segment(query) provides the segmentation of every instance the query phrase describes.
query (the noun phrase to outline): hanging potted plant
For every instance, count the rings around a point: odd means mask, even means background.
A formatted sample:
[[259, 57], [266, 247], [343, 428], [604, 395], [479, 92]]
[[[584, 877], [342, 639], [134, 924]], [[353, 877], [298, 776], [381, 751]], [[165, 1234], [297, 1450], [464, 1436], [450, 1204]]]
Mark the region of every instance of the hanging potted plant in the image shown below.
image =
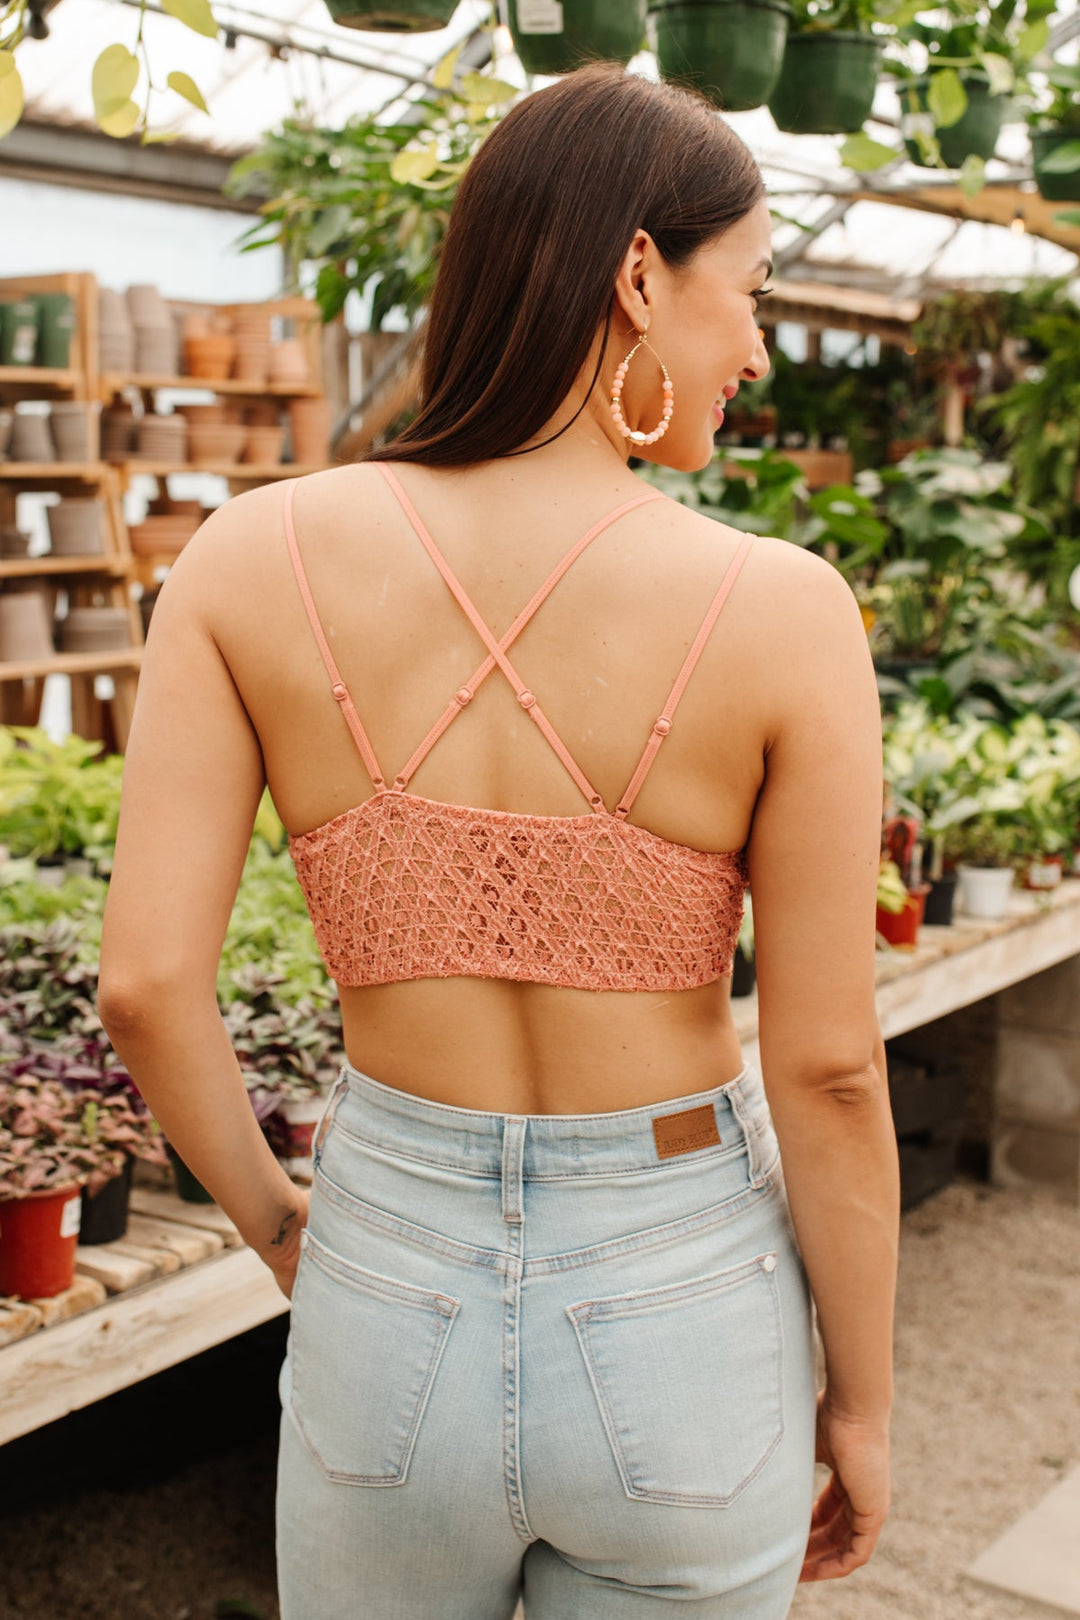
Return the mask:
[[945, 23], [925, 23], [916, 17], [899, 28], [901, 43], [914, 47], [924, 65], [916, 69], [909, 62], [890, 66], [900, 78], [901, 130], [909, 159], [920, 166], [966, 170], [971, 189], [981, 187], [985, 162], [993, 156], [1012, 94], [1025, 85], [1028, 62], [1046, 45], [1046, 17], [1052, 9], [1052, 0], [998, 0], [994, 3], [965, 4], [962, 0], [952, 0], [944, 9]]
[[693, 86], [724, 112], [748, 110], [765, 104], [779, 79], [792, 9], [786, 0], [650, 0], [649, 8], [659, 69], [664, 79]]
[[339, 25], [359, 30], [387, 33], [415, 33], [439, 30], [449, 25], [457, 6], [457, 0], [324, 0], [332, 21]]
[[858, 133], [871, 111], [878, 77], [883, 35], [872, 31], [874, 23], [885, 19], [871, 0], [794, 0], [794, 13], [789, 25], [780, 75], [767, 103], [779, 130], [802, 134]]
[[517, 55], [527, 73], [549, 76], [567, 73], [591, 59], [613, 60], [625, 65], [645, 45], [646, 23], [646, 0], [508, 0], [507, 19]]
[[1080, 201], [1080, 63], [1054, 64], [1045, 74], [1052, 94], [1049, 104], [1028, 114], [1034, 177], [1040, 195], [1049, 202]]

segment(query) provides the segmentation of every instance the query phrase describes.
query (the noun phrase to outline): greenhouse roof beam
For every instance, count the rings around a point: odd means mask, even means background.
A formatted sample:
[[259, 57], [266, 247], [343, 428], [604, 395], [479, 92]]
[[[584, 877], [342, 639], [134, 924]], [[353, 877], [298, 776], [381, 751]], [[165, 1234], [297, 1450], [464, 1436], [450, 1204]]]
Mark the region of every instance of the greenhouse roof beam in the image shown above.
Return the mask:
[[776, 273], [784, 272], [801, 259], [807, 248], [832, 225], [842, 222], [855, 199], [845, 196], [837, 199], [810, 225], [802, 229], [798, 237], [788, 246], [779, 248], [774, 255], [774, 269]]
[[256, 195], [227, 200], [221, 191], [234, 159], [189, 146], [121, 142], [81, 127], [23, 121], [0, 142], [0, 177], [156, 199], [242, 213], [256, 213], [262, 199]]

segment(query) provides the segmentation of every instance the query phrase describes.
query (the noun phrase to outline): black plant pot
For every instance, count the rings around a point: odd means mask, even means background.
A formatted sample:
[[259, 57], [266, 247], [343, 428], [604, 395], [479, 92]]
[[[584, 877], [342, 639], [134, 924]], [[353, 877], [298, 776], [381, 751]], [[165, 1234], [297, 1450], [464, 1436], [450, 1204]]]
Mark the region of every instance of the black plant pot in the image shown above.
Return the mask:
[[79, 1239], [80, 1245], [92, 1245], [115, 1241], [123, 1237], [127, 1228], [134, 1159], [127, 1155], [122, 1172], [94, 1194], [89, 1196], [84, 1189], [82, 1196], [82, 1211]]
[[953, 907], [958, 880], [958, 874], [954, 871], [943, 872], [941, 879], [931, 880], [930, 891], [926, 898], [923, 922], [926, 924], [941, 926], [949, 926], [952, 922]]
[[737, 946], [734, 956], [731, 993], [732, 997], [740, 997], [748, 995], [754, 990], [756, 979], [756, 963], [754, 958], [746, 956], [741, 947]]

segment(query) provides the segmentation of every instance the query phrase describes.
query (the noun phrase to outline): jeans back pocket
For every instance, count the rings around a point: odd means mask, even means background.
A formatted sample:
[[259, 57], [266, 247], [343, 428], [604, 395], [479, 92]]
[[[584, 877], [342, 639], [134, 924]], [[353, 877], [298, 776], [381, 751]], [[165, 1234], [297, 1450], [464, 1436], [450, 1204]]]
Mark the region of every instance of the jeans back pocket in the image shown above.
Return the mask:
[[328, 1479], [356, 1485], [391, 1486], [403, 1484], [439, 1364], [460, 1303], [446, 1295], [390, 1279], [341, 1258], [305, 1230], [303, 1252], [294, 1290], [288, 1357], [291, 1412], [307, 1445]]
[[722, 1507], [731, 1503], [759, 1472], [782, 1439], [782, 1331], [774, 1252], [728, 1269], [680, 1284], [567, 1306], [625, 1492], [631, 1498], [683, 1506]]

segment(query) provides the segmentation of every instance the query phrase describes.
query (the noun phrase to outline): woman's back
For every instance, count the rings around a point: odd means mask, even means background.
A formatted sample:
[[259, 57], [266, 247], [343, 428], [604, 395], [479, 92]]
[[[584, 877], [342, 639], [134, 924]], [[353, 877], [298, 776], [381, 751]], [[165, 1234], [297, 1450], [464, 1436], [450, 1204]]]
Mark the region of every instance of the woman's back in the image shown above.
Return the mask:
[[[718, 1083], [741, 1068], [726, 976], [691, 990], [626, 994], [462, 975], [340, 989], [349, 1060], [392, 1085], [459, 1106], [527, 1112], [582, 1112], [637, 1105]], [[707, 610], [746, 537], [664, 500], [652, 500], [621, 516], [581, 553], [512, 646], [512, 661], [609, 813], [619, 801]], [[303, 481], [294, 500], [297, 541], [317, 613], [380, 766], [391, 779], [487, 652], [377, 469], [361, 465]], [[658, 838], [697, 851], [741, 851], [749, 841], [768, 748], [778, 724], [800, 702], [800, 676], [779, 650], [797, 651], [816, 594], [828, 589], [827, 566], [776, 541], [758, 538], [735, 579], [680, 700], [677, 717], [626, 819]], [[216, 555], [209, 623], [257, 732], [272, 794], [290, 834], [303, 834], [373, 798], [373, 784], [333, 696], [287, 555], [280, 488], [234, 503], [205, 534]], [[491, 464], [459, 473], [408, 466], [400, 481], [480, 616], [499, 637], [586, 528], [649, 489], [627, 472], [575, 481], [572, 456], [558, 470]], [[587, 815], [590, 807], [550, 746], [525, 716], [505, 675], [496, 669], [418, 767], [407, 792], [446, 803], [560, 818]], [[632, 1095], [619, 1053], [634, 1052]], [[447, 1054], [467, 1051], [470, 1061], [459, 1069]]]

